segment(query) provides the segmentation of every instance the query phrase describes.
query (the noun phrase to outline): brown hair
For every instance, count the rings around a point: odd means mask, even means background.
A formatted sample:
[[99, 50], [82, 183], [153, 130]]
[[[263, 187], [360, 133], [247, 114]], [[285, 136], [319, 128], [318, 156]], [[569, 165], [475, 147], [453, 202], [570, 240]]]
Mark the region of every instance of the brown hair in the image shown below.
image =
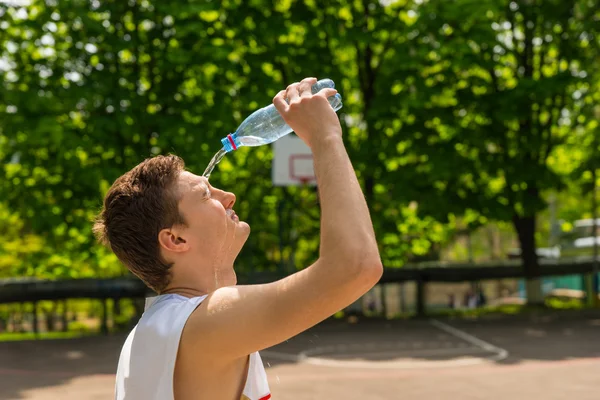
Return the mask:
[[174, 155], [166, 155], [147, 159], [117, 179], [106, 194], [102, 209], [95, 222], [93, 230], [99, 241], [111, 249], [123, 264], [149, 287], [159, 293], [167, 286], [170, 280], [169, 270], [172, 265], [161, 258], [158, 235], [161, 230], [178, 224], [185, 225], [185, 221], [178, 210], [178, 196], [173, 189], [180, 173], [185, 167], [182, 159]]

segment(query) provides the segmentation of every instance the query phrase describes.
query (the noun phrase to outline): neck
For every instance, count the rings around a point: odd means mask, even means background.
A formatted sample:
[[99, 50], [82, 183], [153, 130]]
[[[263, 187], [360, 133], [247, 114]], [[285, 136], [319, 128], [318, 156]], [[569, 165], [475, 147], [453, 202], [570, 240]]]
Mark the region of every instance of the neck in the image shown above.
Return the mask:
[[186, 297], [196, 297], [208, 294], [222, 287], [231, 286], [237, 284], [237, 280], [232, 261], [231, 263], [220, 264], [212, 263], [207, 265], [189, 264], [177, 263], [171, 267], [171, 272], [172, 278], [170, 284], [159, 294], [179, 294]]

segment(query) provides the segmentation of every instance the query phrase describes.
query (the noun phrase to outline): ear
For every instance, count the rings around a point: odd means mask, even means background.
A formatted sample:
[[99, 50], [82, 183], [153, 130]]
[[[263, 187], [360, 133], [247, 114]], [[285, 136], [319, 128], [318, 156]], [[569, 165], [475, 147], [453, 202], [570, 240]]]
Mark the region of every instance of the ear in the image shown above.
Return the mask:
[[183, 232], [179, 229], [174, 227], [172, 228], [164, 229], [159, 232], [158, 237], [159, 243], [162, 248], [168, 251], [177, 253], [184, 252], [189, 250], [189, 245], [185, 239], [181, 237]]

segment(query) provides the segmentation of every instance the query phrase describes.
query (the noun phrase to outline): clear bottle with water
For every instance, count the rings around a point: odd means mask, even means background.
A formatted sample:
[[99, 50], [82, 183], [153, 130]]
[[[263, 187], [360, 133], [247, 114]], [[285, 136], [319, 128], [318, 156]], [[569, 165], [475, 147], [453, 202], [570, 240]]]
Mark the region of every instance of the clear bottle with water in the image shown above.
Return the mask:
[[[231, 152], [243, 146], [257, 146], [269, 144], [286, 135], [293, 131], [283, 119], [273, 104], [256, 111], [246, 118], [234, 133], [228, 135], [221, 140], [224, 152]], [[315, 94], [324, 88], [335, 88], [334, 82], [330, 79], [322, 79], [313, 85], [311, 89], [312, 93]], [[336, 112], [343, 106], [341, 96], [338, 92], [337, 94], [328, 98], [329, 103]]]

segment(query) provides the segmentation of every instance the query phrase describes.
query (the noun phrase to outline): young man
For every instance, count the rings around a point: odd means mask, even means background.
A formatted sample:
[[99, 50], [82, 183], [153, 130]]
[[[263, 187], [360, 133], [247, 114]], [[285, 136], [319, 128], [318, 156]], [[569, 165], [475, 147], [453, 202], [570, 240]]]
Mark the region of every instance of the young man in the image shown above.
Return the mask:
[[269, 284], [237, 286], [233, 263], [250, 233], [249, 225], [239, 219], [233, 210], [235, 195], [212, 186], [208, 180], [184, 170], [183, 161], [176, 156], [160, 156], [146, 160], [116, 180], [107, 194], [95, 228], [96, 233], [131, 271], [159, 294], [127, 338], [121, 353], [117, 372], [116, 395], [117, 400], [199, 400], [263, 400], [271, 398], [266, 376], [258, 351], [280, 343], [311, 327], [352, 303], [376, 284], [383, 271], [368, 209], [343, 143], [341, 124], [326, 98], [335, 94], [335, 89], [324, 89], [313, 96], [310, 89], [317, 79], [309, 78], [290, 86], [276, 95], [272, 101], [287, 123], [312, 149], [322, 211], [319, 259], [314, 264], [284, 279]]

